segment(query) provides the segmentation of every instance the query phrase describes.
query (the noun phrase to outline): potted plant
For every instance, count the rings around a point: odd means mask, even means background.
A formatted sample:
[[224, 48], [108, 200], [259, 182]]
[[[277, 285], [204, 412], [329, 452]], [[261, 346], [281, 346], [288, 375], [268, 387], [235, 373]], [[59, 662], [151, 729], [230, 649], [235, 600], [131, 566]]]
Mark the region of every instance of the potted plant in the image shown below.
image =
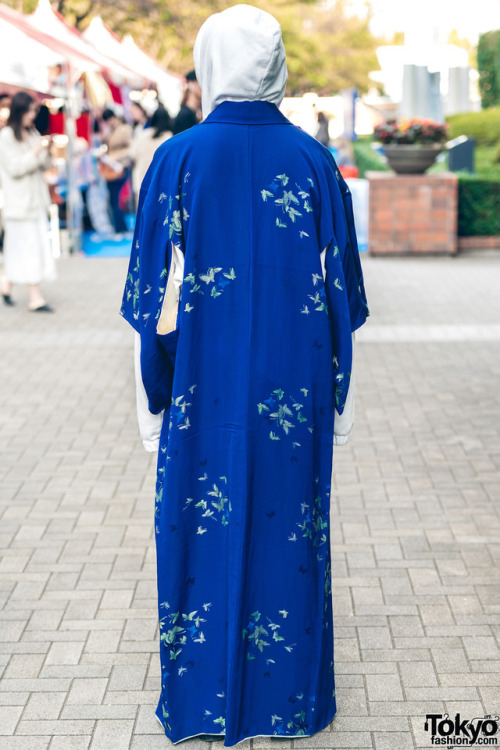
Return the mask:
[[404, 118], [399, 121], [395, 120], [389, 120], [377, 126], [374, 130], [374, 139], [382, 144], [384, 153], [390, 166], [395, 172], [403, 174], [422, 174], [433, 164], [439, 153], [443, 150], [444, 144], [447, 139], [447, 124], [426, 119], [416, 118], [409, 120]]

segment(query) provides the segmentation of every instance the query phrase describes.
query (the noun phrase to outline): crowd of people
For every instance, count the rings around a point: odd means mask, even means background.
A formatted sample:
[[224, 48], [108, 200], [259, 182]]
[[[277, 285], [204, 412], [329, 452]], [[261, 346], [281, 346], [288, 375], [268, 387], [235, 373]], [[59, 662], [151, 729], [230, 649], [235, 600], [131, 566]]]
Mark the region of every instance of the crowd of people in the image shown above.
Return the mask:
[[[47, 107], [39, 104], [31, 94], [22, 90], [12, 95], [0, 92], [0, 247], [3, 252], [3, 271], [0, 275], [0, 292], [5, 306], [14, 306], [13, 286], [27, 285], [29, 293], [28, 310], [35, 312], [53, 312], [53, 307], [45, 300], [40, 284], [56, 279], [56, 267], [49, 229], [48, 215], [50, 203], [59, 204], [59, 214], [63, 222], [66, 207], [67, 170], [66, 153], [50, 130]], [[196, 124], [201, 118], [201, 91], [195, 75], [193, 71], [186, 76], [185, 90], [178, 114], [173, 118], [159, 100], [150, 98], [130, 101], [125, 118], [123, 106], [111, 104], [101, 111], [92, 113], [92, 132], [87, 139], [79, 136], [75, 147], [81, 216], [84, 228], [101, 232], [117, 240], [131, 237], [132, 226], [127, 221], [128, 216], [135, 214], [141, 184], [157, 148], [169, 138]]]

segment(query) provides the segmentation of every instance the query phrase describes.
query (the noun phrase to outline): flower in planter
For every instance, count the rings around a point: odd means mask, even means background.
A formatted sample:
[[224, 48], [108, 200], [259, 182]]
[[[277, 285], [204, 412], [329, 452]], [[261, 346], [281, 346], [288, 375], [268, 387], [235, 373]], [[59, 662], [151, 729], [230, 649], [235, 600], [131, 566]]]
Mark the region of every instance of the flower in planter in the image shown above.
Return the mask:
[[384, 144], [418, 144], [423, 145], [444, 143], [447, 139], [448, 124], [444, 123], [439, 123], [432, 120], [419, 118], [414, 118], [410, 120], [403, 118], [400, 120], [391, 119], [378, 125], [374, 130], [374, 140], [378, 141]]

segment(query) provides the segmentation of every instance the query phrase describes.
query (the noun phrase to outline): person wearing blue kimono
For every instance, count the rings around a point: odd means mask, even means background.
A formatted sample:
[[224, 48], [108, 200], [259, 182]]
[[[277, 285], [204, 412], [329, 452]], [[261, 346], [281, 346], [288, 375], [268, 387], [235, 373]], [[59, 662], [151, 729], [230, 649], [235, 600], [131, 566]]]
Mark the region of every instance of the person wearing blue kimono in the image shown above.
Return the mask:
[[352, 421], [353, 332], [363, 324], [368, 314], [354, 227], [350, 193], [327, 149], [291, 123], [279, 111], [287, 76], [285, 53], [277, 20], [254, 7], [239, 5], [210, 17], [200, 29], [194, 52], [196, 72], [202, 88], [203, 122], [160, 145], [142, 185], [135, 234], [121, 313], [136, 331], [136, 364], [139, 422], [146, 449], [158, 451], [155, 515], [161, 669], [161, 694], [156, 715], [173, 743], [192, 737], [223, 738], [227, 748], [256, 735], [290, 738], [315, 734], [329, 724], [336, 712], [334, 672], [330, 542], [330, 502], [333, 443], [345, 443]]

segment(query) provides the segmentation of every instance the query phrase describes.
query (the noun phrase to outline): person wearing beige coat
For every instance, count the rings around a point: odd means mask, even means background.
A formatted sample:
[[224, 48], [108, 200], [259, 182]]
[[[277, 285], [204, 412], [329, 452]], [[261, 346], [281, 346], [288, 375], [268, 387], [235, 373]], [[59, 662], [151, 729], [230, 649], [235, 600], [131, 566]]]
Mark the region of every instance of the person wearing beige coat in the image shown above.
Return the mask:
[[172, 129], [170, 117], [165, 108], [160, 104], [153, 114], [149, 126], [140, 130], [133, 138], [129, 153], [132, 163], [132, 185], [136, 209], [137, 211], [139, 193], [142, 182], [150, 165], [157, 148], [172, 136]]
[[22, 91], [13, 96], [8, 124], [0, 133], [0, 178], [4, 194], [3, 217], [5, 230], [4, 251], [5, 279], [1, 291], [4, 303], [9, 306], [14, 304], [11, 295], [12, 284], [27, 284], [29, 291], [28, 309], [32, 311], [53, 312], [46, 302], [40, 289], [40, 282], [55, 279], [55, 263], [51, 250], [49, 238], [48, 210], [50, 203], [49, 190], [42, 173], [50, 167], [50, 156], [48, 152], [50, 140], [41, 136], [32, 125], [37, 111], [36, 103], [30, 95]]

